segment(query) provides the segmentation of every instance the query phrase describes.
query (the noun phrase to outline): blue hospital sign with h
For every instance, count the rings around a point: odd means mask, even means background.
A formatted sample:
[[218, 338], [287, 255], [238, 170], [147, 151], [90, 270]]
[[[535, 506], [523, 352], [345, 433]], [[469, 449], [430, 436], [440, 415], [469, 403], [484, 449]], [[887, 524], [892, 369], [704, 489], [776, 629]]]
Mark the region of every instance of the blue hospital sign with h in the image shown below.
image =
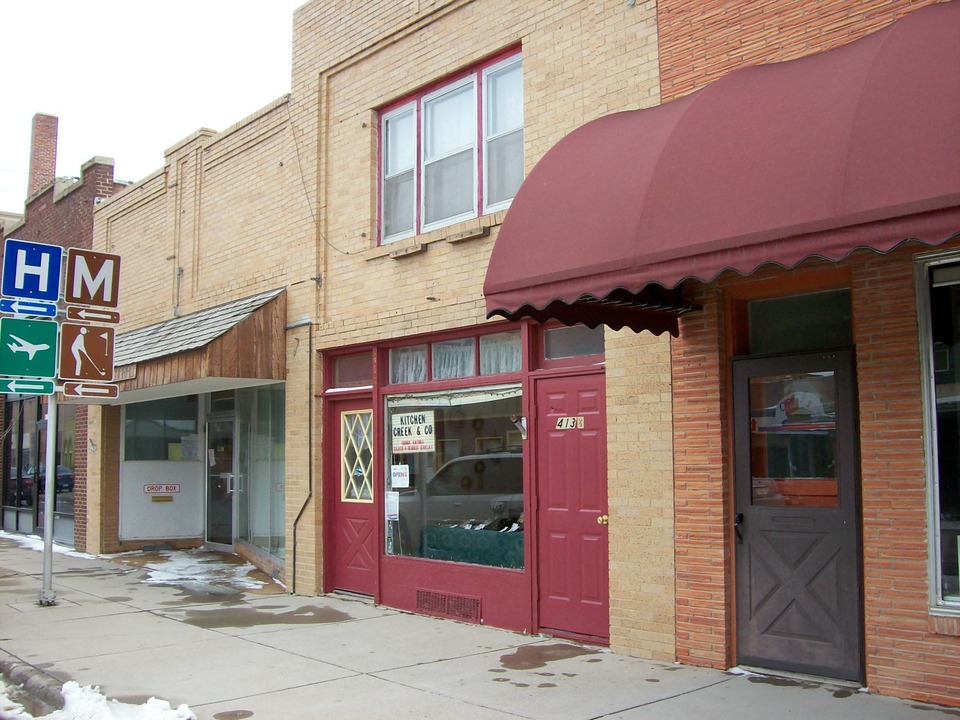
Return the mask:
[[8, 238], [4, 246], [2, 285], [0, 291], [4, 296], [56, 302], [59, 298], [63, 247]]

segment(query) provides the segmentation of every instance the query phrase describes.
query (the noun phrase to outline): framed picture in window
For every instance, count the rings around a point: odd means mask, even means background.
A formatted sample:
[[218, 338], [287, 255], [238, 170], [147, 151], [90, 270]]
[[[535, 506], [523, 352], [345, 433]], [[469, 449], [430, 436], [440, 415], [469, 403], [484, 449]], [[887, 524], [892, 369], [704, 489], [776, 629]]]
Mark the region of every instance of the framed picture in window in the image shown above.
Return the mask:
[[503, 438], [499, 436], [490, 436], [486, 437], [477, 437], [475, 440], [475, 452], [479, 454], [480, 453], [491, 452], [504, 449]]
[[460, 456], [460, 439], [447, 439], [445, 440], [438, 440], [437, 465], [438, 468], [450, 460]]

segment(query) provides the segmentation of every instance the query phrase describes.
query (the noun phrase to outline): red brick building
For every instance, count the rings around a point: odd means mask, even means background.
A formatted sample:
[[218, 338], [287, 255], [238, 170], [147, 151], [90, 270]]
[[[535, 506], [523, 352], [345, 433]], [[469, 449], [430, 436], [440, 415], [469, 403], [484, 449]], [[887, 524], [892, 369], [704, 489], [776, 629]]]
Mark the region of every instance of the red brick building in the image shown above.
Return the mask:
[[485, 287], [489, 314], [515, 319], [525, 316], [671, 333], [677, 660], [716, 667], [757, 666], [854, 680], [880, 692], [951, 705], [960, 704], [960, 578], [957, 561], [960, 509], [956, 385], [958, 260], [960, 256], [960, 84], [960, 2], [682, 2], [657, 3], [662, 106], [603, 118], [577, 129], [547, 153], [522, 186], [494, 247]]

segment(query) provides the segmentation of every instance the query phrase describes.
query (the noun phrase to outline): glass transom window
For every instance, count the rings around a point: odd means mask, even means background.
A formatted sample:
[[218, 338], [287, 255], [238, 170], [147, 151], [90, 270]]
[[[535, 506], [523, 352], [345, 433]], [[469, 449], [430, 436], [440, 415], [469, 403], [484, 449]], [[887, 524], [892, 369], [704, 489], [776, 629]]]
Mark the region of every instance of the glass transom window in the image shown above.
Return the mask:
[[394, 348], [389, 351], [390, 384], [407, 384], [519, 372], [521, 368], [521, 339], [519, 329], [504, 332]]
[[451, 82], [404, 100], [382, 113], [380, 128], [380, 209], [381, 243], [387, 243], [506, 207], [515, 194], [523, 178], [523, 112], [521, 55], [517, 54], [478, 68]]

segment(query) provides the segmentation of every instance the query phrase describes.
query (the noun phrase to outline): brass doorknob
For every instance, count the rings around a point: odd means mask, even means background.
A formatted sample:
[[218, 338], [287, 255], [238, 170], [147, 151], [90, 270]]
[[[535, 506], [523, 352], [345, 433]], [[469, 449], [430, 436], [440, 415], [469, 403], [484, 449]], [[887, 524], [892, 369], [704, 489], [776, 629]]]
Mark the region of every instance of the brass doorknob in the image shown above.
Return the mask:
[[598, 524], [603, 525], [608, 525], [609, 523], [609, 518], [607, 514], [603, 514], [603, 515], [598, 516], [597, 521]]

